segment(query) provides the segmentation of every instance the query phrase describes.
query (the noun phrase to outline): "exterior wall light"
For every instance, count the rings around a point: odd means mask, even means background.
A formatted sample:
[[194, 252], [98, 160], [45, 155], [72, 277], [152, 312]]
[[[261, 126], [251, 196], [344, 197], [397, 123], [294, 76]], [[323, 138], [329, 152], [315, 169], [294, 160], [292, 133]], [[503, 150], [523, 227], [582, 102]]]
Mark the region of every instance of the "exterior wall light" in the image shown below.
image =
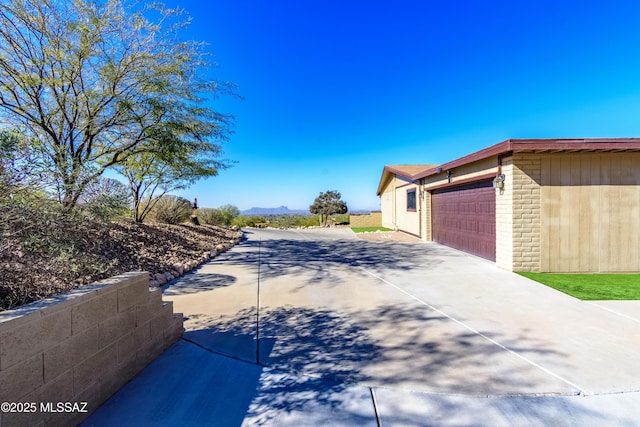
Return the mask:
[[502, 190], [503, 188], [504, 190], [505, 175], [503, 174], [499, 174], [501, 175], [497, 175], [493, 180], [493, 188]]

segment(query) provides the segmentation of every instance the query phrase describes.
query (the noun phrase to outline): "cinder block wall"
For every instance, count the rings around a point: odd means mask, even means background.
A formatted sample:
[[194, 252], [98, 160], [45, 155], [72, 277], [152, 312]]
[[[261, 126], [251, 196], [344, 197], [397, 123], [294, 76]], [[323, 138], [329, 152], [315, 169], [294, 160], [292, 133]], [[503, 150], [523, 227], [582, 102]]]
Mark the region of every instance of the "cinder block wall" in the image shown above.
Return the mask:
[[[179, 338], [183, 332], [182, 315], [173, 313], [172, 302], [162, 302], [161, 289], [148, 287], [149, 275], [145, 271], [120, 275], [43, 301], [0, 313], [0, 402], [17, 403], [30, 405], [28, 413], [8, 412], [4, 410], [0, 412], [0, 426], [28, 425], [65, 426], [78, 424]], [[51, 412], [59, 403], [79, 404], [70, 412]], [[88, 412], [77, 412], [82, 409]]]
[[513, 271], [535, 272], [540, 271], [540, 239], [541, 189], [540, 185], [541, 179], [541, 160], [539, 156], [523, 154], [514, 154], [513, 159]]
[[431, 192], [423, 191], [422, 203], [421, 218], [421, 236], [423, 241], [431, 241], [432, 239], [431, 209], [431, 199], [432, 195]]
[[502, 160], [502, 172], [505, 176], [505, 183], [504, 188], [496, 191], [496, 264], [500, 267], [513, 272], [514, 225], [513, 220], [514, 177], [513, 179], [513, 158], [509, 157]]
[[350, 214], [350, 227], [382, 227], [382, 212], [375, 211], [368, 214]]

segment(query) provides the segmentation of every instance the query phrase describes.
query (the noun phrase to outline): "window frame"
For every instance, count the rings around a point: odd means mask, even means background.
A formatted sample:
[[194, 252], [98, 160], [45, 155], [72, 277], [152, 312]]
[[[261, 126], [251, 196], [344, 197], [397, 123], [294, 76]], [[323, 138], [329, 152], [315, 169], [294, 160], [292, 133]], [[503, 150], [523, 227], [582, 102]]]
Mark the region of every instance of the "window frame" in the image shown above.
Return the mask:
[[[406, 208], [407, 212], [416, 212], [417, 210], [417, 188], [412, 188], [414, 189], [407, 189], [406, 192]], [[414, 194], [413, 195], [413, 207], [410, 207], [410, 193]]]

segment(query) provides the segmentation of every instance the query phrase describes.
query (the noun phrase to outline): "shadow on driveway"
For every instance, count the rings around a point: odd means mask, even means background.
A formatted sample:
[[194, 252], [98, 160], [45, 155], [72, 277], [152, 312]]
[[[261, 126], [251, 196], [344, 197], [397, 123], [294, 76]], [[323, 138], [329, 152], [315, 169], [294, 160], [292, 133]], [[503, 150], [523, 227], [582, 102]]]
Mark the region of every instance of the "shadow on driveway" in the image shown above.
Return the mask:
[[[378, 400], [382, 422], [411, 425], [603, 425], [608, 423], [607, 413], [589, 409], [574, 398], [511, 397], [508, 393], [531, 389], [540, 378], [531, 375], [532, 366], [522, 363], [514, 363], [510, 354], [470, 331], [452, 326], [450, 319], [416, 304], [386, 304], [345, 312], [324, 307], [262, 306], [258, 317], [254, 301], [241, 301], [240, 308], [225, 315], [188, 314], [194, 328], [184, 333], [184, 339], [169, 349], [97, 411], [84, 425], [332, 425], [377, 425], [369, 386], [380, 386]], [[259, 259], [261, 278], [313, 273], [304, 287], [334, 278], [331, 269], [352, 267], [387, 268], [393, 271], [411, 270], [417, 264], [435, 269], [443, 262], [437, 255], [461, 256], [448, 249], [432, 246], [422, 254], [408, 253], [406, 244], [396, 243], [383, 244], [351, 240], [315, 241], [292, 239], [249, 239], [244, 244], [213, 261], [231, 265], [255, 265]], [[192, 293], [237, 285], [234, 275], [197, 274], [175, 287], [174, 292]], [[561, 361], [565, 354], [542, 349], [535, 341], [516, 336], [511, 341], [520, 353], [550, 355]], [[230, 343], [251, 350], [240, 360], [217, 354]], [[497, 399], [480, 398], [461, 394], [490, 395], [492, 390], [505, 395]], [[421, 386], [453, 394], [411, 392]], [[496, 341], [506, 338], [496, 333], [489, 336]]]
[[[262, 308], [259, 320], [259, 349], [255, 349], [256, 323], [255, 307], [241, 310], [234, 315], [202, 319], [196, 324], [198, 329], [185, 332], [184, 337], [214, 352], [234, 355], [245, 361], [288, 372], [303, 373], [312, 377], [339, 383], [367, 385], [470, 395], [503, 395], [526, 394], [526, 390], [538, 390], [540, 378], [530, 374], [541, 374], [536, 369], [512, 356], [499, 347], [462, 328], [452, 328], [450, 319], [419, 306], [404, 306], [386, 305], [377, 308], [345, 314], [330, 310], [287, 306]], [[540, 347], [524, 348], [520, 345], [518, 352], [550, 355], [562, 360], [563, 355]], [[235, 348], [252, 345], [252, 351], [240, 353]], [[567, 394], [577, 394], [578, 390], [566, 389]], [[493, 334], [492, 339], [500, 340], [500, 336]], [[558, 386], [553, 380], [548, 383]]]
[[467, 258], [469, 256], [439, 245], [391, 242], [384, 243], [367, 241], [356, 239], [348, 240], [266, 239], [259, 241], [257, 232], [242, 243], [243, 252], [231, 253], [222, 261], [228, 265], [244, 265], [248, 263], [260, 263], [260, 280], [284, 277], [288, 275], [304, 275], [309, 284], [322, 282], [331, 283], [343, 280], [333, 272], [337, 269], [360, 267], [368, 269], [407, 272], [414, 270], [418, 264], [422, 268], [430, 269], [443, 266], [444, 258], [452, 260]]
[[181, 280], [175, 280], [162, 287], [163, 291], [163, 295], [172, 296], [190, 294], [217, 289], [217, 288], [231, 286], [236, 282], [235, 276], [221, 274], [207, 273], [198, 273], [195, 271], [191, 271], [179, 279]]

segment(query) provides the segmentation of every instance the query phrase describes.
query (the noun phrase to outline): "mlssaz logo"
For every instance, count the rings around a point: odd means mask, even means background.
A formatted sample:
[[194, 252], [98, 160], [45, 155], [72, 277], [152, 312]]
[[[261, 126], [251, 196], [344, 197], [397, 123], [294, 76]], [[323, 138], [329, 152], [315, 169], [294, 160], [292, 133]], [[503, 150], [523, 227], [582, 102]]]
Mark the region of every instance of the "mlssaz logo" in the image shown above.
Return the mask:
[[40, 402], [40, 412], [53, 413], [87, 413], [87, 402]]

